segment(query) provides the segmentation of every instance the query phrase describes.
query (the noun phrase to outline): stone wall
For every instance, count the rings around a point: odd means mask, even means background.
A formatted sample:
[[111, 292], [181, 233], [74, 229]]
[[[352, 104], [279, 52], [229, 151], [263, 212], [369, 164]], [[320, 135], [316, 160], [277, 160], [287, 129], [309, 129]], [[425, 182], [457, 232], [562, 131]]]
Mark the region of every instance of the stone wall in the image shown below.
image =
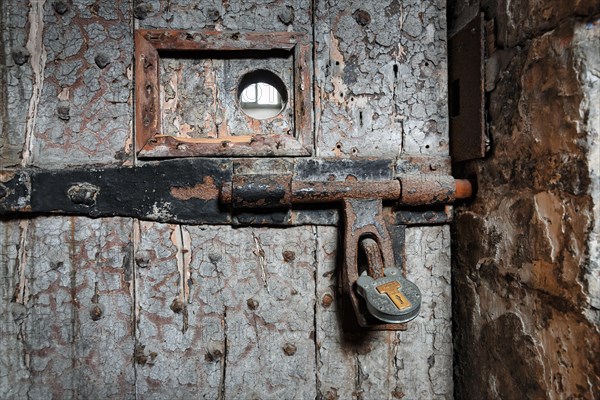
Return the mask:
[[600, 348], [599, 234], [600, 230], [599, 155], [600, 54], [598, 45], [600, 34], [600, 4], [596, 1], [449, 1], [450, 35], [480, 12], [484, 12], [487, 31], [486, 82], [486, 114], [492, 146], [487, 158], [454, 166], [457, 176], [476, 176], [478, 191], [474, 202], [457, 207], [453, 236], [453, 317], [455, 349], [455, 394], [457, 398], [599, 398]]

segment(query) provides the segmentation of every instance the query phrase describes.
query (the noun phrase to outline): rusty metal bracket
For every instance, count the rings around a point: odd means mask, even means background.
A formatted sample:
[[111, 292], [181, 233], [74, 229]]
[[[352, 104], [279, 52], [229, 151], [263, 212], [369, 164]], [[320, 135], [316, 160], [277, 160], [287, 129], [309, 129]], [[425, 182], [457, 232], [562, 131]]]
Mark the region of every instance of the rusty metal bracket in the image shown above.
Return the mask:
[[485, 121], [484, 61], [485, 39], [483, 25], [483, 14], [476, 17], [448, 40], [449, 73], [450, 150], [453, 162], [458, 162], [485, 157], [488, 142]]
[[[375, 279], [382, 277], [385, 267], [396, 266], [392, 241], [384, 218], [382, 200], [347, 199], [342, 202], [345, 217], [344, 236], [344, 265], [340, 277], [342, 298], [348, 299], [359, 327], [372, 327], [382, 330], [397, 330], [404, 327], [397, 324], [388, 324], [378, 321], [366, 311], [364, 303], [357, 294], [356, 285], [362, 269], [366, 267], [359, 264], [359, 252], [362, 239], [367, 238], [374, 240], [377, 245], [378, 249], [366, 249], [366, 251], [379, 251], [381, 255], [381, 265], [367, 265], [372, 271], [368, 271], [370, 276]], [[344, 315], [343, 319], [348, 326], [354, 318]], [[345, 307], [342, 311], [347, 315], [350, 307]]]

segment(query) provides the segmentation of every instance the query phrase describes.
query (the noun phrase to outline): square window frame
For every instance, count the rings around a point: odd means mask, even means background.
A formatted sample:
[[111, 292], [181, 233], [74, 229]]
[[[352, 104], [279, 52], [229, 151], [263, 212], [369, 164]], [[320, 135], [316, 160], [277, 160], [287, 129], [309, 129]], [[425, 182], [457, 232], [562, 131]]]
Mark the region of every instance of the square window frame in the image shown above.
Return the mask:
[[[314, 148], [311, 74], [310, 62], [311, 50], [306, 34], [293, 32], [235, 32], [152, 29], [137, 29], [134, 34], [135, 56], [135, 145], [137, 158], [213, 157], [217, 156], [240, 157], [293, 156], [311, 156]], [[162, 134], [160, 91], [160, 53], [186, 54], [204, 51], [235, 52], [248, 50], [284, 50], [292, 53], [293, 61], [293, 87], [287, 90], [293, 90], [293, 106], [294, 130], [293, 134], [264, 134], [257, 132], [250, 135], [235, 135], [219, 138], [186, 138]]]

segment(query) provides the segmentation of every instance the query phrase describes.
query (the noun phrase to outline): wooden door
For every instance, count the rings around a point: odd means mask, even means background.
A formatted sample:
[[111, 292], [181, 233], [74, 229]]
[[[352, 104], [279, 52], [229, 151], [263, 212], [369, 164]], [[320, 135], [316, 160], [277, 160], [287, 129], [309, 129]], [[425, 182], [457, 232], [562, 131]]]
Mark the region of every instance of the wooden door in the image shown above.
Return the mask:
[[[0, 398], [4, 398], [283, 399], [323, 398], [327, 399], [452, 398], [452, 359], [450, 295], [450, 239], [448, 226], [414, 226], [406, 229], [405, 267], [408, 278], [417, 283], [423, 294], [421, 314], [402, 332], [343, 332], [336, 300], [337, 271], [340, 267], [339, 227], [308, 225], [283, 228], [169, 224], [119, 217], [42, 216], [19, 218], [12, 216], [0, 221]], [[412, 0], [312, 1], [308, 0], [195, 2], [181, 0], [127, 1], [83, 1], [8, 0], [2, 3], [3, 46], [1, 167], [3, 180], [16, 167], [56, 169], [105, 165], [142, 165], [148, 161], [136, 158], [134, 142], [134, 28], [151, 28], [253, 32], [298, 32], [308, 36], [310, 55], [306, 66], [310, 70], [312, 155], [318, 157], [356, 158], [367, 157], [405, 159], [414, 155], [431, 156], [430, 169], [448, 173], [448, 163], [439, 164], [448, 154], [446, 86], [445, 2]]]

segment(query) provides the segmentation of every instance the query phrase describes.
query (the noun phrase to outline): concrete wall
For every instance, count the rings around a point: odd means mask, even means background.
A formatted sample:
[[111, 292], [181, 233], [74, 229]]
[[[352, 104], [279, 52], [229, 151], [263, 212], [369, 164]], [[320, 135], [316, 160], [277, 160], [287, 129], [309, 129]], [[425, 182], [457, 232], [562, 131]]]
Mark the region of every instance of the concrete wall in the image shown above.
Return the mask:
[[451, 34], [482, 10], [487, 22], [486, 89], [488, 129], [493, 146], [486, 159], [454, 166], [458, 175], [477, 176], [478, 192], [475, 201], [457, 208], [453, 234], [453, 316], [455, 349], [455, 393], [458, 398], [514, 399], [519, 398], [596, 398], [600, 397], [599, 272], [599, 180], [600, 74], [599, 70], [600, 4], [596, 1], [449, 1], [449, 24]]

